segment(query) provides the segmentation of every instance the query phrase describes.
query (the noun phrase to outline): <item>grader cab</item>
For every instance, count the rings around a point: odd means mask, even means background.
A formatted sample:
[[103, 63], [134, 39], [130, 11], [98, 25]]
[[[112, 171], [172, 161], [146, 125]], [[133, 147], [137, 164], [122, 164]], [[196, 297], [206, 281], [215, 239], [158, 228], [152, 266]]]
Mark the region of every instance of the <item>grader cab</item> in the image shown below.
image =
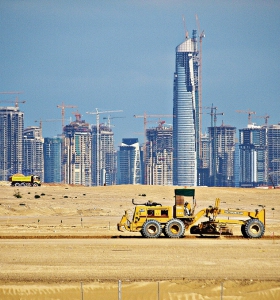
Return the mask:
[[[127, 210], [118, 224], [118, 231], [140, 232], [143, 237], [150, 238], [157, 238], [163, 233], [166, 237], [173, 238], [179, 238], [184, 237], [186, 229], [189, 229], [191, 234], [206, 235], [232, 235], [232, 226], [236, 225], [240, 225], [242, 235], [246, 238], [261, 238], [265, 231], [265, 210], [246, 211], [237, 209], [220, 209], [220, 199], [217, 198], [214, 205], [201, 210], [195, 214], [196, 203], [195, 196], [195, 189], [175, 189], [175, 204], [172, 206], [163, 206], [159, 203], [149, 201], [142, 204], [138, 204], [131, 200], [135, 207], [130, 218], [130, 210]], [[204, 217], [204, 221], [198, 224], [196, 223]], [[192, 199], [192, 206], [186, 199]], [[224, 217], [222, 220], [220, 216]]]

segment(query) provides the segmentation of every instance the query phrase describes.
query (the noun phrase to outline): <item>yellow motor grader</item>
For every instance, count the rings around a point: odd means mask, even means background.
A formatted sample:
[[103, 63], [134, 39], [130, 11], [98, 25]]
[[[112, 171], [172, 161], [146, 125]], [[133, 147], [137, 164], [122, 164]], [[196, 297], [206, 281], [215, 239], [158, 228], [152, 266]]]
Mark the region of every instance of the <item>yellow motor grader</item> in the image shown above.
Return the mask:
[[[237, 209], [223, 209], [219, 208], [220, 202], [219, 198], [216, 199], [214, 207], [210, 206], [201, 210], [195, 214], [196, 203], [195, 196], [195, 189], [175, 189], [175, 206], [163, 206], [159, 203], [149, 201], [143, 204], [136, 204], [132, 198], [132, 203], [136, 206], [131, 219], [130, 216], [130, 210], [126, 210], [120, 222], [117, 226], [119, 231], [124, 231], [124, 229], [131, 232], [140, 232], [143, 237], [150, 238], [157, 238], [163, 233], [166, 237], [173, 238], [180, 238], [184, 236], [186, 229], [190, 229], [190, 234], [205, 235], [232, 235], [232, 227], [235, 225], [240, 225], [242, 235], [246, 238], [260, 238], [264, 235], [265, 229], [265, 210], [246, 211]], [[193, 205], [185, 201], [187, 197], [192, 197]], [[203, 217], [206, 220], [198, 224], [196, 222]], [[223, 216], [222, 220], [219, 216]]]

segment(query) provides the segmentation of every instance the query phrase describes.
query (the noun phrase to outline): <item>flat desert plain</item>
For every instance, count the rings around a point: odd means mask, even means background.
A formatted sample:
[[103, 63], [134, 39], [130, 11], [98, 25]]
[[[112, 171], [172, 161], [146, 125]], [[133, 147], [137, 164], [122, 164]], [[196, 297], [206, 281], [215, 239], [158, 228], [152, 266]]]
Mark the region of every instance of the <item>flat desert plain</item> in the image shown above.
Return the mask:
[[190, 235], [188, 231], [183, 239], [168, 239], [163, 236], [157, 239], [144, 239], [139, 233], [121, 232], [117, 231], [117, 224], [126, 209], [133, 209], [132, 198], [138, 203], [144, 203], [150, 200], [166, 205], [174, 205], [174, 186], [155, 186], [133, 185], [90, 187], [45, 184], [41, 187], [12, 187], [3, 181], [0, 190], [0, 299], [40, 300], [47, 299], [96, 299], [132, 299], [179, 300], [190, 299], [194, 300], [211, 299], [252, 299], [257, 300], [270, 299], [280, 299], [280, 189], [252, 189], [196, 187], [196, 211], [214, 204], [216, 198], [220, 198], [220, 207], [254, 211], [263, 207], [266, 211], [266, 229], [264, 237], [260, 239], [247, 239], [242, 237], [239, 226], [233, 226], [234, 237], [203, 237]]

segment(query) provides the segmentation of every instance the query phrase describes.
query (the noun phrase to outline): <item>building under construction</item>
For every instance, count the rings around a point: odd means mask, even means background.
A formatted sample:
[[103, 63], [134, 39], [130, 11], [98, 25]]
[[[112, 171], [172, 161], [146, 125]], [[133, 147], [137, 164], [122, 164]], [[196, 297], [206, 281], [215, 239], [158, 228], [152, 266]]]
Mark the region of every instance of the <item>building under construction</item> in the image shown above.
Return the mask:
[[63, 183], [72, 184], [90, 186], [91, 184], [91, 132], [89, 124], [82, 120], [81, 119], [81, 115], [77, 113], [76, 116], [76, 120], [65, 126], [63, 130], [62, 145], [62, 179]]
[[152, 185], [173, 185], [173, 145], [172, 147], [173, 132], [172, 127], [164, 125], [164, 122], [160, 122], [159, 126], [155, 128], [151, 128], [146, 130], [146, 136], [147, 140], [145, 149], [146, 153], [145, 158], [145, 184]]
[[22, 146], [23, 139], [24, 117], [24, 113], [20, 111], [18, 107], [0, 107], [0, 166], [0, 180], [7, 180], [9, 176], [18, 173], [22, 173], [23, 159], [23, 144]]

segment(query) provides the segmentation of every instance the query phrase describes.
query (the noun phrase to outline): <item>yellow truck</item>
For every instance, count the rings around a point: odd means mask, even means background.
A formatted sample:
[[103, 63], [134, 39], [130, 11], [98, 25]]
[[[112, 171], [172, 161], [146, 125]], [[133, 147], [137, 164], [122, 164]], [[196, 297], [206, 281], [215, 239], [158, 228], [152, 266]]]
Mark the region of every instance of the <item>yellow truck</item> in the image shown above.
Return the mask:
[[[190, 234], [202, 235], [232, 235], [232, 226], [240, 225], [242, 235], [246, 238], [260, 238], [264, 235], [265, 229], [265, 209], [250, 211], [235, 209], [222, 209], [219, 207], [220, 199], [216, 199], [214, 206], [210, 206], [201, 210], [197, 213], [195, 213], [196, 202], [195, 197], [195, 189], [175, 189], [175, 205], [171, 206], [163, 206], [159, 203], [149, 201], [143, 204], [136, 204], [133, 199], [132, 202], [135, 206], [134, 211], [126, 210], [120, 221], [117, 225], [119, 231], [140, 232], [143, 237], [148, 238], [157, 238], [162, 234], [170, 238], [182, 238], [185, 234], [185, 230], [189, 229]], [[193, 203], [193, 207], [186, 199], [186, 197], [192, 197]], [[201, 218], [205, 219], [201, 223], [197, 223]]]
[[15, 174], [9, 177], [9, 181], [11, 182], [11, 186], [32, 186], [34, 187], [41, 186], [41, 184], [40, 177], [36, 175], [30, 175], [26, 176], [22, 174]]

